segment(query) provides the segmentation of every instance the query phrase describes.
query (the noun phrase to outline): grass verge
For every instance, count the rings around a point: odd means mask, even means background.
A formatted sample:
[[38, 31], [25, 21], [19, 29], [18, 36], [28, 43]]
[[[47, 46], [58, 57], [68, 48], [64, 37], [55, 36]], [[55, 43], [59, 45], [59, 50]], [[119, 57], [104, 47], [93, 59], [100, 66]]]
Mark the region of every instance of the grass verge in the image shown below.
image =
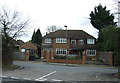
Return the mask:
[[12, 65], [5, 65], [1, 67], [4, 69], [8, 69], [12, 70], [20, 68], [20, 66], [11, 64]]

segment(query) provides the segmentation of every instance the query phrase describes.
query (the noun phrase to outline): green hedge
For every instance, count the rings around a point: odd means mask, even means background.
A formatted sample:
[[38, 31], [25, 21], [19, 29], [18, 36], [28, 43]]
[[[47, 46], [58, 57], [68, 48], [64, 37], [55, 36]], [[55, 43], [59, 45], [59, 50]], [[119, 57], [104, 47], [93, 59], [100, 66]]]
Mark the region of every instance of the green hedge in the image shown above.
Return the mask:
[[64, 56], [60, 55], [62, 56], [57, 55], [53, 57], [55, 58], [53, 59], [61, 59], [74, 60], [81, 60], [83, 58], [80, 56]]

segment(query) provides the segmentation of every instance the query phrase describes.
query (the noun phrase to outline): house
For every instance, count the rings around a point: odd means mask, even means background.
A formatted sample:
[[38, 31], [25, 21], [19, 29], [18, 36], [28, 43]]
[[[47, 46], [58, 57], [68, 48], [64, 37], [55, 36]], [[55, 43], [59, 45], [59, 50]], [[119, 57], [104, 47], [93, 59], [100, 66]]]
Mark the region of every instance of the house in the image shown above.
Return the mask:
[[[42, 49], [42, 58], [46, 59], [47, 56], [50, 56], [52, 58], [57, 55], [62, 55], [64, 56], [70, 54], [76, 54], [80, 56], [82, 56], [82, 52], [85, 51], [87, 54], [87, 56], [96, 56], [96, 39], [94, 37], [82, 30], [57, 30], [57, 31], [49, 33], [50, 34], [46, 34], [43, 38]], [[46, 51], [50, 51], [51, 53], [51, 55], [46, 54]]]
[[27, 42], [25, 43], [20, 46], [19, 47], [20, 52], [25, 53], [25, 60], [29, 61], [30, 57], [37, 53], [37, 45], [34, 44], [30, 42]]
[[25, 43], [20, 46], [19, 45], [19, 50], [22, 52], [26, 52], [28, 50], [32, 52], [32, 55], [34, 51], [37, 50], [37, 46], [34, 44], [30, 42], [27, 42]]

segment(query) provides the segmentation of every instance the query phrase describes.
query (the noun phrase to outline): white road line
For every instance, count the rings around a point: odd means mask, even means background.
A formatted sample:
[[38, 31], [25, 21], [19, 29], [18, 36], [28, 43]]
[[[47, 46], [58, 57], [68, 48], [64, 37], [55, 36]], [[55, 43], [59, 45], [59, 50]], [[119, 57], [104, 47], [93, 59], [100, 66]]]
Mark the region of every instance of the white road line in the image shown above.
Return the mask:
[[18, 79], [20, 78], [14, 77], [9, 77], [14, 79]]
[[56, 71], [54, 71], [50, 73], [39, 78], [38, 78], [34, 80], [38, 81], [44, 78], [45, 77], [49, 76], [54, 73], [56, 73]]
[[51, 80], [54, 81], [61, 81], [63, 80], [53, 79]]
[[25, 80], [31, 80], [33, 79], [26, 78], [22, 78]]
[[46, 81], [47, 79], [48, 78], [44, 78], [40, 79], [36, 79], [35, 81]]
[[9, 76], [0, 76], [1, 78], [4, 77], [2, 78], [7, 78]]

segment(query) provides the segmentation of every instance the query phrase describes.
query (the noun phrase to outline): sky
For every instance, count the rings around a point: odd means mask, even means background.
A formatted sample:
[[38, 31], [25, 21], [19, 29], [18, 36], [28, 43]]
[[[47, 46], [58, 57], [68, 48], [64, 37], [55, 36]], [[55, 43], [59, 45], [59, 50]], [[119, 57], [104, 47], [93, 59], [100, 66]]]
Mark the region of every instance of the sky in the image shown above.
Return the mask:
[[27, 35], [21, 37], [18, 39], [21, 39], [26, 42], [27, 41], [31, 40], [31, 37], [35, 28], [36, 31], [38, 28], [40, 29], [43, 36], [44, 36], [46, 32], [46, 28], [49, 26], [54, 25], [61, 27], [63, 28], [61, 29], [66, 29], [64, 26], [65, 25], [67, 25], [67, 29], [68, 29], [71, 30], [83, 30], [96, 38], [98, 37], [98, 30], [93, 27], [90, 22], [89, 17], [90, 12], [94, 10], [94, 7], [99, 5], [100, 3], [104, 6], [107, 6], [107, 9], [112, 11], [110, 12], [113, 13], [114, 11], [113, 7], [114, 5], [114, 0], [0, 0], [0, 6], [4, 6], [10, 9], [11, 10], [16, 10], [22, 13], [22, 17], [26, 18], [30, 18], [31, 24], [30, 28], [28, 29], [26, 33]]

